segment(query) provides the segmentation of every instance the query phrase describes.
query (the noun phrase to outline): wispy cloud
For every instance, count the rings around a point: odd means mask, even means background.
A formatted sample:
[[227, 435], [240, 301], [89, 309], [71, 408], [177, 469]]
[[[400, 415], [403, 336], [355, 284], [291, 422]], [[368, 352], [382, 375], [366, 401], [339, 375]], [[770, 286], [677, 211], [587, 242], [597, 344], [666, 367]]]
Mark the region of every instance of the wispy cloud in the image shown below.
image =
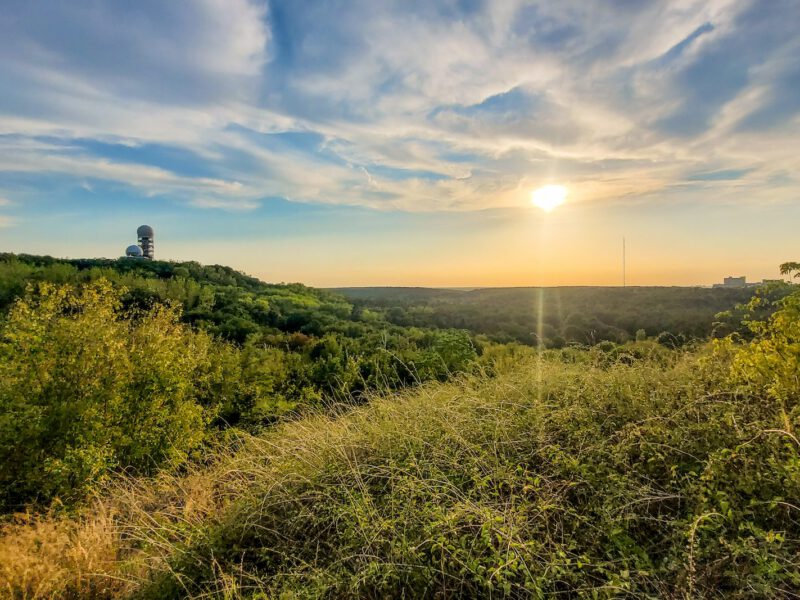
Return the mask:
[[201, 208], [214, 209], [219, 209], [231, 211], [251, 211], [257, 209], [261, 204], [251, 200], [238, 200], [207, 198], [196, 198], [191, 201], [191, 205]]
[[182, 4], [144, 1], [16, 3], [0, 19], [5, 50], [0, 57], [0, 75], [5, 83], [0, 105], [0, 181], [24, 173], [58, 173], [90, 188], [95, 180], [121, 182], [149, 195], [165, 195], [192, 207], [252, 211], [263, 197], [404, 211], [467, 210], [520, 205], [531, 188], [555, 180], [569, 185], [575, 199], [587, 202], [636, 202], [670, 198], [677, 187], [691, 182], [704, 188], [681, 187], [689, 198], [732, 198], [746, 190], [748, 200], [795, 198], [799, 160], [791, 145], [800, 132], [800, 78], [795, 58], [800, 50], [800, 5], [793, 0], [686, 0], [679, 2], [421, 2], [379, 3], [363, 0], [346, 3], [237, 0], [204, 0], [188, 11]]

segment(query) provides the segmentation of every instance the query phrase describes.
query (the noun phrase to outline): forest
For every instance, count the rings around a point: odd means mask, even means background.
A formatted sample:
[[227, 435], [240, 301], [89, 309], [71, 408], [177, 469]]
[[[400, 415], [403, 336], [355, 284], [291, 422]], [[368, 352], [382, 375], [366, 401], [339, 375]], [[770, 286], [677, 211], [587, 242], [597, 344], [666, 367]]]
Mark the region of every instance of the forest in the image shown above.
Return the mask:
[[[682, 345], [694, 340], [729, 334], [738, 322], [720, 314], [750, 300], [757, 288], [645, 287], [554, 287], [550, 288], [492, 288], [471, 290], [415, 288], [340, 288], [334, 289], [357, 306], [380, 314], [390, 323], [405, 326], [465, 329], [499, 343], [514, 341], [534, 346], [540, 343], [552, 349], [570, 344], [592, 345], [602, 341], [621, 343], [639, 338], [660, 336], [665, 344]], [[788, 292], [788, 286], [773, 282], [771, 293], [775, 299]]]
[[[79, 499], [111, 469], [134, 469], [147, 473], [169, 461], [180, 461], [205, 438], [205, 432], [236, 426], [253, 432], [283, 416], [342, 401], [358, 401], [367, 391], [388, 391], [430, 380], [442, 380], [471, 368], [481, 349], [467, 331], [395, 326], [380, 319], [378, 313], [356, 308], [339, 296], [297, 284], [269, 285], [225, 267], [138, 260], [58, 260], [46, 257], [0, 255], [0, 310], [3, 314], [0, 365], [3, 410], [0, 420], [0, 509], [18, 509], [28, 502]], [[22, 449], [24, 460], [14, 459]]]
[[[800, 498], [800, 290], [790, 283], [743, 290], [676, 288], [594, 288], [479, 290], [318, 290], [298, 284], [267, 284], [226, 267], [141, 260], [70, 260], [10, 254], [0, 256], [0, 596], [12, 598], [138, 598], [471, 597], [791, 597], [800, 587]], [[530, 336], [541, 320], [547, 340]], [[800, 264], [785, 263], [784, 274], [800, 273]]]

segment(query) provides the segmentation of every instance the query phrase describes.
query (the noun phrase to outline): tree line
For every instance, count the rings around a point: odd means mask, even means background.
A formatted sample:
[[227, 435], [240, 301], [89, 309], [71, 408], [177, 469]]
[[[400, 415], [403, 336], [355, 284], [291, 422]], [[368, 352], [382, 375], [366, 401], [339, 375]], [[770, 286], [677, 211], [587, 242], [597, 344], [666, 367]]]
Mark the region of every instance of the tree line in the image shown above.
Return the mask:
[[[740, 326], [734, 307], [748, 303], [758, 288], [718, 289], [694, 287], [562, 287], [558, 288], [493, 288], [469, 290], [412, 288], [341, 288], [336, 290], [357, 306], [379, 314], [389, 322], [403, 326], [435, 328], [464, 328], [493, 342], [504, 343], [514, 341], [529, 345], [559, 348], [571, 345], [593, 345], [606, 341], [619, 344], [642, 338], [657, 339], [666, 345], [681, 346], [693, 340], [726, 335]], [[771, 296], [776, 299], [790, 293], [790, 284], [774, 283], [769, 286]]]

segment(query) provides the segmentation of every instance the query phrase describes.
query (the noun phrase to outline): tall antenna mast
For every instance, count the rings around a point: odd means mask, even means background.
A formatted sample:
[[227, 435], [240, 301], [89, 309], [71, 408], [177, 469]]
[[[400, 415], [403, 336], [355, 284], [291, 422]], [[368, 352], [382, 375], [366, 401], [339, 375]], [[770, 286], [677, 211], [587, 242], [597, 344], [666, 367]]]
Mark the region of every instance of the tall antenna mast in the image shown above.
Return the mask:
[[626, 241], [623, 235], [622, 242], [622, 277], [623, 287], [626, 287]]

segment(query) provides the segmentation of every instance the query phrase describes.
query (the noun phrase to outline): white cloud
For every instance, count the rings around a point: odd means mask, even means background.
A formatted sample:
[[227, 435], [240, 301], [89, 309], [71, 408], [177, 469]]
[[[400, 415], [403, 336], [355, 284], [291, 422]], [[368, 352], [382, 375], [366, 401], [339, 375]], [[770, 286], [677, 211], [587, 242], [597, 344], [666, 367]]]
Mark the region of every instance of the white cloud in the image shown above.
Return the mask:
[[257, 202], [252, 200], [236, 200], [213, 198], [196, 198], [191, 201], [191, 205], [201, 208], [214, 209], [218, 209], [230, 211], [253, 211], [261, 205]]
[[[585, 201], [605, 202], [669, 196], [696, 171], [740, 169], [741, 179], [703, 183], [705, 195], [728, 199], [747, 190], [748, 198], [790, 198], [795, 188], [773, 184], [778, 179], [794, 181], [799, 161], [790, 149], [800, 127], [790, 105], [783, 128], [767, 131], [739, 131], [736, 126], [776, 95], [774, 82], [788, 71], [799, 42], [780, 23], [794, 12], [791, 1], [764, 13], [768, 26], [748, 22], [747, 11], [758, 9], [756, 2], [683, 0], [656, 3], [488, 2], [479, 11], [460, 15], [453, 3], [349, 3], [345, 9], [322, 2], [275, 2], [271, 14], [265, 4], [248, 0], [201, 0], [191, 12], [170, 3], [144, 2], [136, 6], [74, 2], [48, 11], [32, 5], [0, 28], [10, 50], [0, 58], [0, 75], [9, 83], [0, 104], [0, 130], [11, 136], [1, 141], [0, 173], [42, 171], [124, 182], [150, 194], [168, 194], [199, 208], [253, 210], [261, 197], [280, 196], [294, 201], [336, 203], [405, 210], [468, 210], [524, 203], [528, 188], [557, 177]], [[200, 168], [188, 175], [167, 164], [134, 163], [91, 151], [74, 140], [87, 138], [142, 148], [152, 144], [193, 153]], [[266, 134], [293, 131], [317, 132], [323, 141], [314, 148], [276, 138], [252, 139], [233, 124]], [[716, 83], [694, 111], [696, 87], [703, 83], [704, 68]], [[672, 132], [663, 123], [683, 124], [696, 118], [689, 135]], [[725, 52], [747, 38], [748, 52]]]

